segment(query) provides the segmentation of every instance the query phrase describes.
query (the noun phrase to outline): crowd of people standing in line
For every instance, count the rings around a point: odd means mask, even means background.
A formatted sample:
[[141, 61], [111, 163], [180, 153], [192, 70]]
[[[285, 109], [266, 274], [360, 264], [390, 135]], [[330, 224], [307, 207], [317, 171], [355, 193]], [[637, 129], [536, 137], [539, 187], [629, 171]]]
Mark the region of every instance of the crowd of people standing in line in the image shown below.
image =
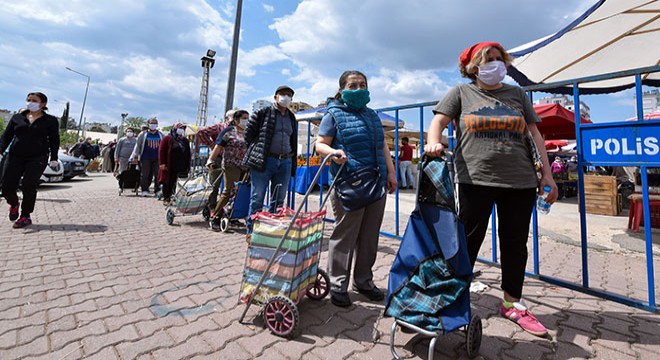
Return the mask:
[[[465, 225], [470, 261], [473, 266], [484, 239], [493, 205], [498, 207], [498, 232], [500, 243], [503, 299], [499, 306], [499, 313], [533, 334], [544, 337], [548, 330], [529, 312], [522, 299], [530, 218], [537, 194], [543, 194], [543, 186], [549, 186], [551, 190], [545, 201], [553, 203], [559, 194], [551, 173], [565, 170], [564, 163], [549, 164], [542, 137], [536, 125], [539, 121], [525, 92], [519, 87], [502, 82], [512, 58], [499, 43], [485, 42], [468, 47], [459, 56], [459, 71], [469, 82], [452, 88], [435, 106], [424, 153], [431, 157], [441, 156], [445, 150], [441, 140], [443, 131], [454, 119], [457, 145], [454, 150], [459, 217]], [[373, 271], [387, 195], [399, 187], [410, 188], [414, 187], [411, 166], [413, 148], [404, 137], [399, 150], [399, 177], [392, 161], [378, 114], [366, 105], [371, 101], [366, 74], [358, 71], [346, 71], [340, 75], [337, 92], [327, 102], [327, 112], [321, 121], [315, 150], [322, 157], [333, 154], [330, 173], [339, 179], [366, 168], [376, 169], [377, 184], [383, 191], [381, 197], [350, 210], [336, 192], [329, 194], [335, 219], [328, 247], [328, 269], [331, 303], [344, 308], [352, 304], [348, 287], [374, 301], [383, 301], [384, 293], [373, 282]], [[291, 87], [284, 85], [275, 89], [273, 106], [263, 108], [248, 116], [247, 111], [239, 110], [227, 114], [225, 128], [218, 134], [207, 164], [211, 171], [221, 167], [226, 186], [219, 199], [217, 190], [213, 195], [214, 212], [211, 227], [215, 229], [215, 223], [230, 195], [232, 184], [246, 172], [251, 176], [249, 215], [262, 211], [266, 192], [271, 194], [268, 211], [272, 212], [283, 206], [290, 179], [295, 176], [297, 152], [297, 122], [289, 107], [295, 92]], [[15, 227], [29, 226], [36, 196], [36, 179], [50, 160], [56, 162], [59, 143], [56, 119], [45, 113], [47, 98], [42, 93], [30, 93], [27, 98], [28, 109], [15, 115], [0, 140], [0, 150], [4, 151], [13, 141], [10, 153], [10, 170], [6, 175], [2, 190], [10, 206], [9, 216]], [[186, 125], [176, 122], [167, 135], [159, 131], [157, 119], [149, 119], [147, 128], [139, 134], [132, 128], [108, 150], [94, 149], [88, 138], [72, 149], [88, 160], [98, 156], [114, 160], [114, 167], [103, 166], [121, 174], [132, 164], [140, 163], [142, 196], [148, 196], [151, 183], [156, 193], [162, 187], [164, 201], [169, 203], [179, 177], [190, 170], [190, 143], [185, 135]], [[541, 151], [543, 166], [540, 181], [531, 163], [529, 151], [524, 140], [527, 131]], [[470, 126], [471, 121], [479, 116], [504, 125], [516, 120], [520, 126], [491, 126], [487, 129], [476, 129]], [[23, 179], [23, 206], [20, 213], [16, 188], [21, 175]], [[250, 242], [253, 223], [251, 215], [247, 219], [246, 241]]]

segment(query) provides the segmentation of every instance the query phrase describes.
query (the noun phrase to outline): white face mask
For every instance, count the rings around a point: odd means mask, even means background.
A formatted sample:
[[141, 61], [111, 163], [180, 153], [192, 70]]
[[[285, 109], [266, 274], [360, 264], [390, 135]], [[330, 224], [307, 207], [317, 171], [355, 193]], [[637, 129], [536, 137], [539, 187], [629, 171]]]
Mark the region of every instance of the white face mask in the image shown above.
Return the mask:
[[149, 129], [152, 130], [156, 130], [158, 125], [159, 124], [149, 124]]
[[245, 129], [248, 123], [248, 122], [247, 118], [246, 120], [241, 120], [239, 124], [239, 126], [244, 129]]
[[496, 85], [503, 81], [507, 73], [506, 66], [503, 61], [495, 61], [489, 62], [478, 67], [479, 70], [476, 76], [480, 81], [487, 85], [492, 86]]
[[185, 133], [185, 129], [181, 128], [177, 128], [176, 130], [176, 134], [179, 136], [183, 136]]
[[287, 95], [278, 95], [278, 104], [282, 107], [288, 107], [290, 104], [292, 100], [292, 97]]
[[39, 110], [40, 108], [40, 103], [34, 102], [28, 102], [27, 105], [27, 109], [31, 112], [35, 112]]
[[134, 136], [134, 133], [132, 132], [128, 132], [127, 131], [126, 136], [130, 138]]

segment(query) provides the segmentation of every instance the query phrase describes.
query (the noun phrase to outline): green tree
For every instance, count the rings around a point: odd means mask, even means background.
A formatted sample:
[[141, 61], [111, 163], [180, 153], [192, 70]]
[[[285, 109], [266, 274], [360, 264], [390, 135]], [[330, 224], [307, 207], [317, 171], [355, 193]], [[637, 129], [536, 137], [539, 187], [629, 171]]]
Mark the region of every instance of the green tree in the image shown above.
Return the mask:
[[143, 117], [127, 117], [124, 123], [125, 127], [131, 127], [139, 131], [142, 125], [146, 125], [147, 121], [148, 120]]
[[97, 124], [93, 125], [87, 130], [89, 131], [96, 132], [100, 132], [104, 133], [106, 132], [102, 126]]
[[0, 116], [0, 135], [2, 132], [3, 134], [6, 127], [6, 119], [5, 121], [4, 117]]
[[67, 100], [63, 113], [62, 117], [60, 119], [60, 129], [62, 130], [66, 130], [69, 120], [70, 103]]
[[60, 130], [60, 146], [64, 148], [68, 148], [77, 142], [76, 135], [75, 131]]

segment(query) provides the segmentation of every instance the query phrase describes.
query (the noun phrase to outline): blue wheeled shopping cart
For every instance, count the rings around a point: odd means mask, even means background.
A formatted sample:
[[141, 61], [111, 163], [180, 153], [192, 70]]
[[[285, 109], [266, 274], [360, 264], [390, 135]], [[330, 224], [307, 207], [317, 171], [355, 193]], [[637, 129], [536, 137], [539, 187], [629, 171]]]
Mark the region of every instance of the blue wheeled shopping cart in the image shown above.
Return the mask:
[[[230, 201], [225, 205], [222, 212], [223, 216], [219, 219], [220, 231], [225, 232], [229, 229], [230, 225], [239, 225], [241, 220], [245, 220], [249, 216], [250, 194], [250, 182], [248, 174], [247, 172], [242, 180], [234, 183], [235, 186], [232, 192]], [[215, 219], [211, 219], [211, 221], [215, 221]]]
[[463, 227], [455, 212], [452, 178], [452, 164], [448, 153], [447, 158], [423, 159], [417, 190], [416, 208], [411, 215], [398, 252], [390, 271], [385, 316], [394, 317], [390, 342], [391, 352], [395, 359], [400, 359], [394, 348], [394, 341], [398, 325], [432, 338], [428, 350], [428, 359], [432, 360], [436, 341], [441, 335], [460, 329], [465, 330], [467, 354], [470, 358], [477, 354], [481, 343], [482, 329], [481, 320], [478, 315], [471, 316], [469, 286], [473, 276], [472, 269], [467, 250], [467, 243]]

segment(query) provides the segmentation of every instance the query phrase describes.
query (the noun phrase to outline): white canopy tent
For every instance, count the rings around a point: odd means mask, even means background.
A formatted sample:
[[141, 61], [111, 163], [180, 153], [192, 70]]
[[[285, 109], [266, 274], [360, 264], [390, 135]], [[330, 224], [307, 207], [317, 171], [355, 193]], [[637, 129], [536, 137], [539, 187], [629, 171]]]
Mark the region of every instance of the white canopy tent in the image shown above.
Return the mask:
[[[522, 86], [543, 83], [549, 83], [659, 65], [660, 61], [660, 0], [600, 0], [586, 12], [567, 27], [556, 33], [509, 50], [515, 60], [507, 73]], [[582, 94], [615, 92], [634, 86], [634, 76], [580, 84]], [[643, 85], [660, 86], [660, 72], [643, 76]], [[554, 89], [551, 93], [573, 93], [570, 87]]]

